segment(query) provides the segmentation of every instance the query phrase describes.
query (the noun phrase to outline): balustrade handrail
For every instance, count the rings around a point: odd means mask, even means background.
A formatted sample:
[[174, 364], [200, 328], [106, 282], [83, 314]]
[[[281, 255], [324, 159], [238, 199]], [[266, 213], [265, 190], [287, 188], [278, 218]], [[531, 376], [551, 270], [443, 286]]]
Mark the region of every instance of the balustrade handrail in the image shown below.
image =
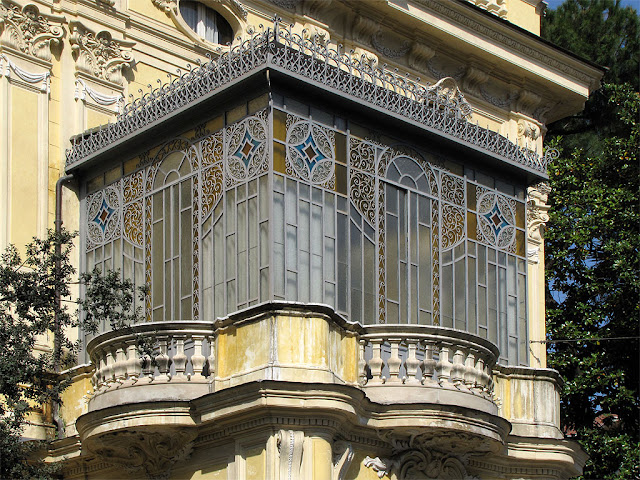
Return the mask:
[[168, 322], [149, 322], [132, 325], [124, 328], [101, 333], [96, 336], [87, 343], [87, 351], [89, 355], [98, 350], [107, 347], [111, 344], [130, 341], [135, 339], [140, 335], [149, 334], [149, 333], [161, 335], [178, 335], [187, 333], [193, 335], [213, 335], [214, 331], [213, 323], [209, 321], [181, 321], [177, 320]]
[[378, 324], [376, 325], [369, 325], [364, 327], [364, 333], [360, 335], [361, 338], [369, 340], [374, 339], [386, 339], [384, 340], [411, 338], [418, 340], [429, 340], [441, 342], [449, 342], [458, 346], [477, 349], [496, 360], [499, 356], [499, 349], [493, 342], [471, 333], [440, 326], [428, 325], [384, 324]]

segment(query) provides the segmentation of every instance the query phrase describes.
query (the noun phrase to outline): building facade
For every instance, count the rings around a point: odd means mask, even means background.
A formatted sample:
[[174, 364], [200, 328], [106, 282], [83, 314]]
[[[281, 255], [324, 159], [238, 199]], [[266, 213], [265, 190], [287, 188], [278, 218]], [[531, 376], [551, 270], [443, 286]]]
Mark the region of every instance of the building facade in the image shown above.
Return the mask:
[[[53, 223], [56, 183], [63, 183], [62, 212], [65, 227], [78, 230], [78, 269], [115, 269], [149, 292], [138, 304], [146, 320], [125, 331], [76, 332], [84, 345], [60, 414], [66, 437], [53, 443], [49, 460], [64, 462], [64, 478], [277, 478], [281, 479], [454, 478], [569, 478], [579, 474], [586, 458], [576, 443], [563, 439], [559, 423], [559, 377], [545, 362], [543, 230], [546, 219], [546, 166], [553, 153], [541, 150], [546, 123], [579, 111], [602, 74], [600, 69], [538, 38], [543, 2], [535, 0], [460, 1], [234, 0], [65, 0], [22, 2], [3, 0], [0, 9], [0, 162], [4, 208], [0, 220], [0, 242], [21, 245]], [[51, 435], [50, 419], [43, 411], [26, 433], [30, 439]], [[154, 354], [144, 356], [135, 346], [141, 337], [153, 340]]]

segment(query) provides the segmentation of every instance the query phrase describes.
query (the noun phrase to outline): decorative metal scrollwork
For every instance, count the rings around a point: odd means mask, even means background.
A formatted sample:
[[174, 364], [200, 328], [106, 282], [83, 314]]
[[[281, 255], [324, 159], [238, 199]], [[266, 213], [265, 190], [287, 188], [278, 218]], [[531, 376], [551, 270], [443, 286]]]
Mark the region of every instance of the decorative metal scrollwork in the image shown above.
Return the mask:
[[87, 248], [91, 248], [98, 245], [101, 245], [111, 240], [120, 234], [120, 202], [119, 181], [117, 184], [109, 186], [98, 192], [87, 197]]
[[71, 165], [150, 124], [157, 122], [173, 112], [259, 68], [272, 64], [325, 89], [340, 92], [366, 104], [381, 108], [457, 139], [460, 143], [473, 145], [525, 167], [541, 172], [546, 171], [546, 161], [535, 152], [520, 147], [499, 134], [469, 122], [466, 117], [470, 112], [470, 107], [451, 78], [432, 86], [421, 84], [396, 72], [374, 66], [334, 47], [314, 41], [292, 31], [292, 26], [283, 26], [276, 17], [273, 27], [253, 34], [217, 59], [203, 64], [146, 93], [126, 106], [116, 122], [103, 126], [89, 134], [75, 137], [72, 142], [72, 149], [67, 152], [67, 165]]
[[484, 191], [478, 188], [477, 193], [478, 198], [477, 203], [477, 232], [478, 238], [490, 245], [492, 245], [504, 250], [512, 250], [514, 246], [516, 233], [515, 224], [515, 201], [493, 191], [488, 190]]
[[263, 111], [227, 128], [226, 132], [227, 142], [227, 152], [226, 164], [228, 176], [227, 181], [227, 187], [236, 183], [256, 176], [266, 171], [268, 167], [266, 148], [267, 131], [266, 122], [267, 111]]
[[313, 184], [332, 186], [335, 179], [334, 171], [335, 151], [335, 140], [333, 131], [311, 122], [302, 120], [288, 122], [292, 124], [287, 130], [287, 174], [295, 175]]

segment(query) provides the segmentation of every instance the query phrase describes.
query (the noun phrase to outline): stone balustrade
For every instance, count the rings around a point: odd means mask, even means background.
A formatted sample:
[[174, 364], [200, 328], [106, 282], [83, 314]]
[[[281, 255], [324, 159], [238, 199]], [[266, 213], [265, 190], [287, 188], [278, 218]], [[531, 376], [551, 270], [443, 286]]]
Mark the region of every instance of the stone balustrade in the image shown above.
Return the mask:
[[429, 388], [443, 388], [469, 392], [489, 400], [493, 400], [493, 387], [492, 372], [498, 357], [498, 348], [489, 341], [475, 335], [446, 328], [433, 326], [405, 325], [377, 325], [364, 327], [365, 333], [360, 336], [359, 363], [360, 384], [367, 387], [385, 385], [411, 385]]
[[[94, 397], [113, 390], [142, 385], [176, 383], [206, 383], [213, 378], [215, 361], [214, 336], [212, 323], [208, 322], [186, 321], [141, 323], [122, 330], [104, 333], [91, 340], [86, 347], [96, 369], [92, 379]], [[147, 354], [139, 346], [143, 340], [152, 346]]]

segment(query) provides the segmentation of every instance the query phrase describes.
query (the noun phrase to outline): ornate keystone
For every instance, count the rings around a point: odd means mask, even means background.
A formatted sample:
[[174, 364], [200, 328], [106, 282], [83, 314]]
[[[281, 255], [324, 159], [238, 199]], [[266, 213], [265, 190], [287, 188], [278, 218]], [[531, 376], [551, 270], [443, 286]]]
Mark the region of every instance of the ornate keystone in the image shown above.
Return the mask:
[[0, 44], [17, 50], [45, 61], [50, 61], [52, 57], [51, 46], [59, 43], [64, 33], [63, 28], [59, 25], [53, 24], [62, 22], [62, 17], [46, 16], [41, 14], [36, 6], [31, 4], [22, 8], [17, 5], [4, 6], [0, 3], [0, 25], [3, 29], [0, 39]]
[[133, 57], [131, 53], [131, 47], [135, 44], [131, 42], [114, 40], [109, 32], [103, 31], [95, 33], [78, 23], [72, 23], [71, 28], [72, 33], [70, 39], [75, 58], [77, 70], [97, 78], [121, 85], [123, 84], [122, 70], [133, 62]]

